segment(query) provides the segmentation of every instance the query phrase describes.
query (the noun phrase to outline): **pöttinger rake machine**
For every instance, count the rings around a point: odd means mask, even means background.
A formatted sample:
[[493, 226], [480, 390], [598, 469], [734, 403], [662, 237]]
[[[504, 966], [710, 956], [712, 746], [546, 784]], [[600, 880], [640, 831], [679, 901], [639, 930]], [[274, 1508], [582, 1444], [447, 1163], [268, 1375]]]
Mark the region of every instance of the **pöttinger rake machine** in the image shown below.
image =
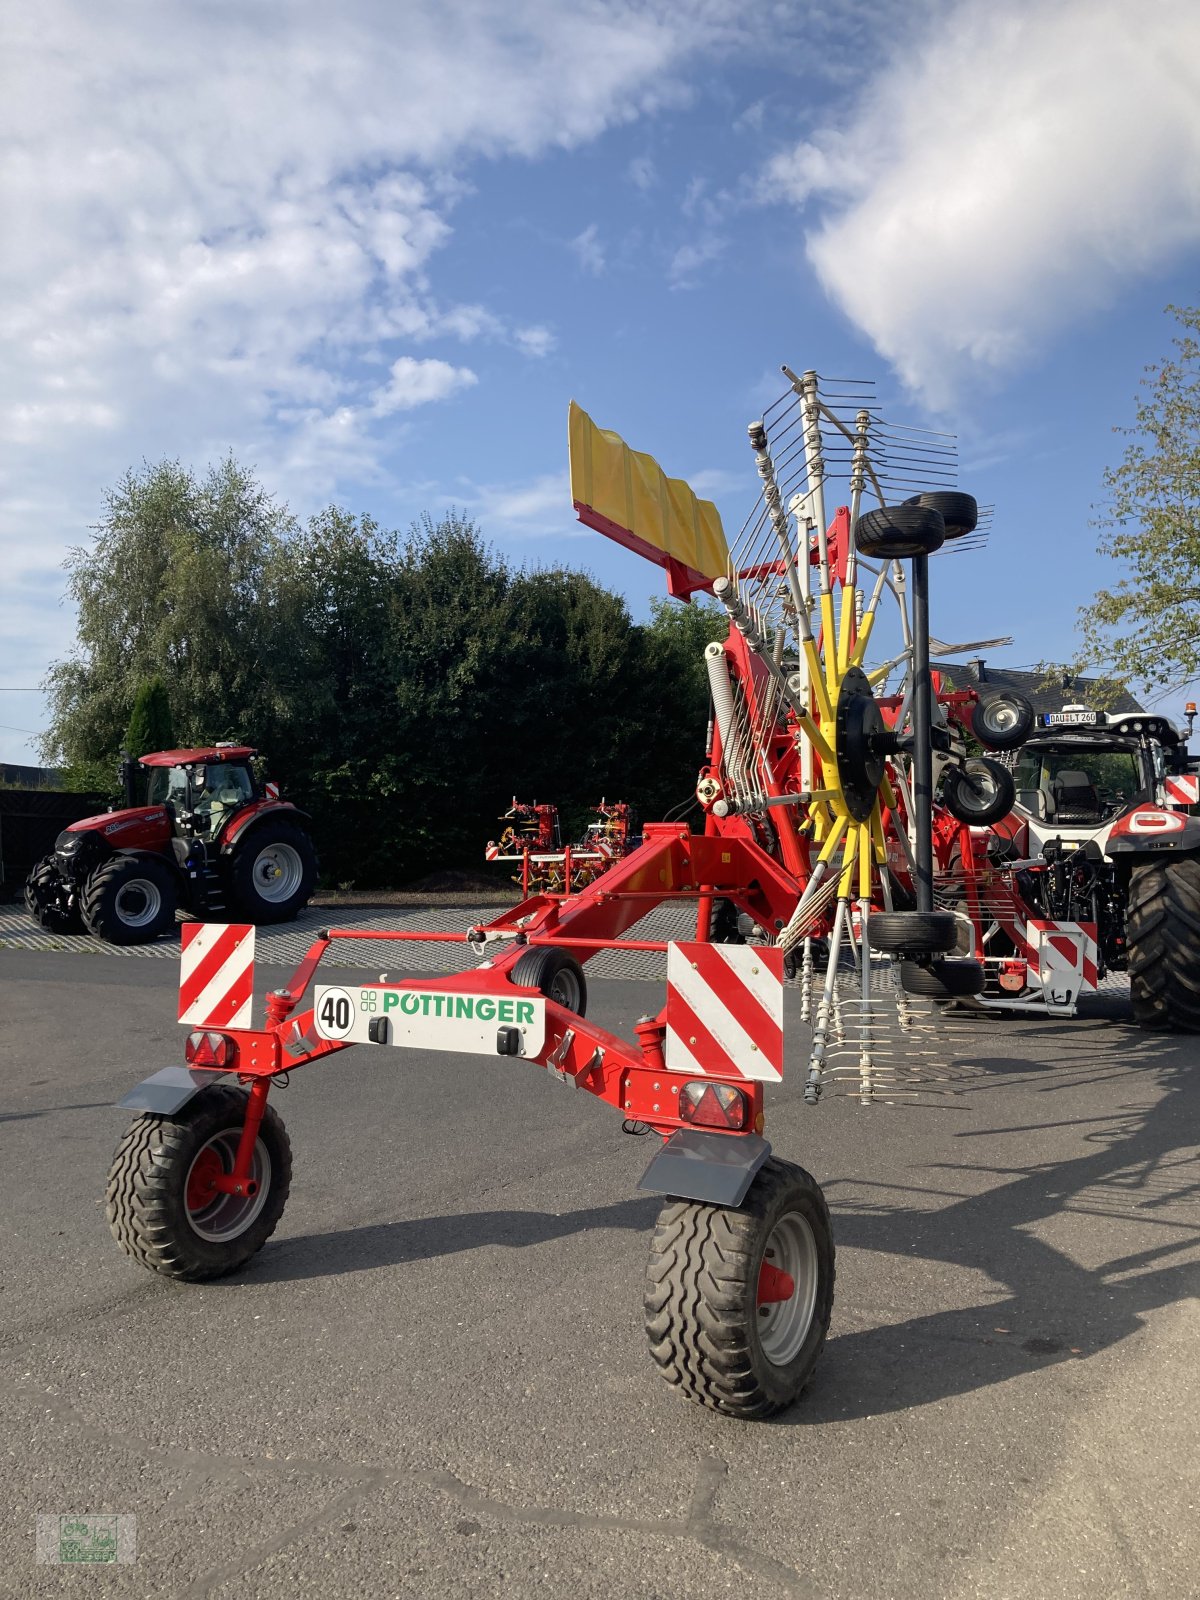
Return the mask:
[[[901, 1091], [905, 1062], [883, 1068], [876, 1056], [886, 1007], [911, 1026], [909, 990], [926, 996], [978, 992], [979, 965], [947, 958], [959, 939], [958, 918], [933, 911], [930, 821], [934, 748], [954, 760], [936, 725], [928, 662], [928, 555], [976, 527], [975, 501], [944, 486], [954, 463], [946, 440], [887, 426], [858, 387], [785, 371], [789, 390], [749, 432], [762, 487], [757, 506], [731, 551], [715, 508], [571, 405], [572, 494], [580, 519], [664, 566], [672, 594], [711, 590], [729, 613], [729, 635], [706, 650], [714, 713], [696, 795], [705, 813], [702, 833], [679, 821], [646, 824], [640, 844], [577, 892], [537, 892], [493, 920], [458, 933], [322, 930], [286, 986], [268, 995], [263, 1026], [250, 1027], [249, 928], [196, 925], [185, 937], [180, 1019], [190, 1025], [185, 1062], [151, 1076], [121, 1102], [140, 1112], [114, 1157], [106, 1211], [118, 1243], [146, 1267], [186, 1281], [215, 1277], [243, 1266], [276, 1228], [290, 1186], [291, 1148], [267, 1096], [276, 1077], [359, 1044], [471, 1052], [536, 1063], [662, 1137], [640, 1186], [665, 1197], [651, 1247], [644, 1302], [651, 1352], [664, 1376], [698, 1402], [742, 1418], [762, 1418], [793, 1404], [809, 1379], [827, 1334], [834, 1290], [834, 1243], [823, 1193], [805, 1169], [774, 1156], [764, 1135], [764, 1086], [782, 1078], [784, 978], [799, 982], [813, 1030], [805, 1097], [815, 1104], [826, 1081], [828, 1040], [849, 1007], [855, 1017], [855, 1093], [864, 1100]], [[359, 939], [465, 941], [477, 964], [452, 976], [355, 985], [313, 984], [329, 946]], [[586, 961], [608, 949], [666, 953], [666, 1004], [626, 1041], [587, 1019]], [[695, 938], [669, 941], [630, 936], [649, 911], [678, 901], [696, 904]], [[901, 654], [873, 673], [865, 655], [885, 599], [898, 608]], [[826, 517], [828, 487], [840, 473], [848, 500]], [[898, 666], [904, 673], [898, 694], [877, 701], [875, 691]]]

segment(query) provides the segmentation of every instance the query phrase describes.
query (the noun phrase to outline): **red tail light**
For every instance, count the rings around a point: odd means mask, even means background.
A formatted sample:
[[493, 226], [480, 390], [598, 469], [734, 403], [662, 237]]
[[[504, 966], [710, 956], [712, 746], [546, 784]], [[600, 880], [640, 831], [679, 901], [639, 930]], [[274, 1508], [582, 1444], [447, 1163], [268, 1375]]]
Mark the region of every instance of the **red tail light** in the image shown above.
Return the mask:
[[185, 1048], [185, 1059], [188, 1064], [196, 1067], [225, 1069], [233, 1066], [238, 1058], [236, 1041], [220, 1033], [198, 1031], [189, 1034]]
[[727, 1084], [691, 1080], [683, 1085], [679, 1094], [679, 1114], [682, 1121], [693, 1124], [731, 1130], [742, 1130], [748, 1125], [749, 1101], [743, 1092]]

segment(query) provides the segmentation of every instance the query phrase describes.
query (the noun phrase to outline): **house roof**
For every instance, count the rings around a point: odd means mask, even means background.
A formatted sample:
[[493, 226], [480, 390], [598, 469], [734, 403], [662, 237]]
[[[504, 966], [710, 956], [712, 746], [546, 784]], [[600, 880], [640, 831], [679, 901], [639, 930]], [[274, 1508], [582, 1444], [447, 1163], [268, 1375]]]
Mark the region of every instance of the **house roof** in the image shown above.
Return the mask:
[[[1018, 691], [1029, 699], [1039, 717], [1046, 713], [1060, 712], [1071, 705], [1095, 706], [1089, 697], [1099, 680], [1082, 676], [1064, 675], [1064, 681], [1047, 684], [1047, 673], [997, 667], [977, 658], [969, 661], [933, 660], [930, 665], [957, 688], [976, 688], [984, 701], [992, 694], [1008, 690]], [[1125, 691], [1103, 709], [1121, 712], [1137, 712], [1145, 709]]]

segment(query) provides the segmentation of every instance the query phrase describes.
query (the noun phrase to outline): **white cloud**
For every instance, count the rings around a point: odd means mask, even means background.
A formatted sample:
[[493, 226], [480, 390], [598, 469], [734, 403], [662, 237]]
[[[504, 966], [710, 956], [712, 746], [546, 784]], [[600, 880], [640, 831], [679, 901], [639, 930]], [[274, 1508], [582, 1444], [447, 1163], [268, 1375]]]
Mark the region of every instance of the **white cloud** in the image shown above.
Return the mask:
[[593, 275], [599, 275], [604, 272], [606, 263], [604, 250], [598, 239], [598, 225], [593, 222], [578, 235], [569, 241], [570, 248], [576, 256], [583, 270]]
[[477, 375], [469, 368], [457, 367], [438, 359], [418, 360], [404, 355], [392, 364], [389, 381], [372, 395], [370, 408], [372, 416], [387, 416], [397, 411], [408, 410], [436, 401], [444, 400], [466, 388], [474, 386], [478, 381]]
[[539, 324], [526, 327], [514, 329], [512, 336], [514, 344], [524, 354], [536, 359], [540, 359], [553, 351], [557, 345], [557, 339], [552, 331]]
[[1022, 0], [999, 7], [988, 0], [969, 0], [939, 18], [919, 45], [898, 53], [862, 88], [850, 119], [775, 159], [770, 184], [802, 205], [819, 199], [828, 209], [808, 234], [808, 254], [827, 292], [929, 404], [945, 405], [968, 376], [1011, 370], [1067, 321], [1108, 304], [1123, 283], [1177, 257], [1200, 240], [1200, 13], [1192, 0], [1162, 0], [1152, 8], [1131, 6], [1124, 0]]
[[672, 288], [688, 288], [693, 286], [697, 274], [721, 255], [726, 247], [726, 240], [716, 235], [710, 234], [698, 241], [687, 243], [676, 250], [669, 265], [669, 281]]
[[478, 518], [485, 533], [503, 532], [520, 536], [555, 534], [567, 536], [574, 532], [575, 514], [572, 505], [568, 473], [562, 472], [538, 476], [529, 482], [512, 484], [466, 484], [457, 501]]

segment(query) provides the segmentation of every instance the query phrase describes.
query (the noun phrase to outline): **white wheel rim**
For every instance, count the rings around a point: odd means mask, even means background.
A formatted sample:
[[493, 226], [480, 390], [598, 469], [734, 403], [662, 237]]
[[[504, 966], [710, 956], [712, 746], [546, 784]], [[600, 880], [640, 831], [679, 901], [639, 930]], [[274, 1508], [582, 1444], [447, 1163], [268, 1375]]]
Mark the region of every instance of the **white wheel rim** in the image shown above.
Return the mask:
[[138, 878], [127, 880], [119, 889], [115, 899], [115, 910], [118, 917], [125, 926], [132, 928], [141, 928], [154, 922], [160, 914], [162, 906], [162, 895], [158, 885], [151, 880]]
[[274, 904], [286, 901], [300, 889], [303, 877], [303, 864], [298, 850], [289, 844], [278, 842], [264, 848], [255, 858], [251, 875], [255, 891], [261, 900]]
[[1004, 704], [1000, 704], [991, 707], [985, 720], [990, 726], [991, 730], [998, 733], [1005, 733], [1017, 725], [1018, 719], [1018, 714], [1015, 708]]
[[193, 1171], [207, 1151], [216, 1151], [226, 1175], [233, 1172], [242, 1130], [232, 1128], [214, 1136], [197, 1152], [190, 1165], [184, 1182], [185, 1210], [189, 1226], [203, 1240], [213, 1243], [227, 1242], [238, 1237], [248, 1229], [263, 1209], [270, 1189], [272, 1170], [270, 1156], [261, 1138], [257, 1140], [252, 1158], [250, 1176], [257, 1184], [256, 1192], [251, 1197], [218, 1193], [204, 1208], [194, 1211], [187, 1206], [186, 1197]]
[[794, 1282], [793, 1293], [788, 1299], [761, 1304], [756, 1307], [758, 1339], [764, 1355], [774, 1366], [783, 1367], [794, 1361], [804, 1344], [812, 1324], [817, 1300], [819, 1267], [815, 1236], [807, 1219], [797, 1212], [789, 1212], [778, 1221], [767, 1240], [761, 1263], [787, 1273]]

